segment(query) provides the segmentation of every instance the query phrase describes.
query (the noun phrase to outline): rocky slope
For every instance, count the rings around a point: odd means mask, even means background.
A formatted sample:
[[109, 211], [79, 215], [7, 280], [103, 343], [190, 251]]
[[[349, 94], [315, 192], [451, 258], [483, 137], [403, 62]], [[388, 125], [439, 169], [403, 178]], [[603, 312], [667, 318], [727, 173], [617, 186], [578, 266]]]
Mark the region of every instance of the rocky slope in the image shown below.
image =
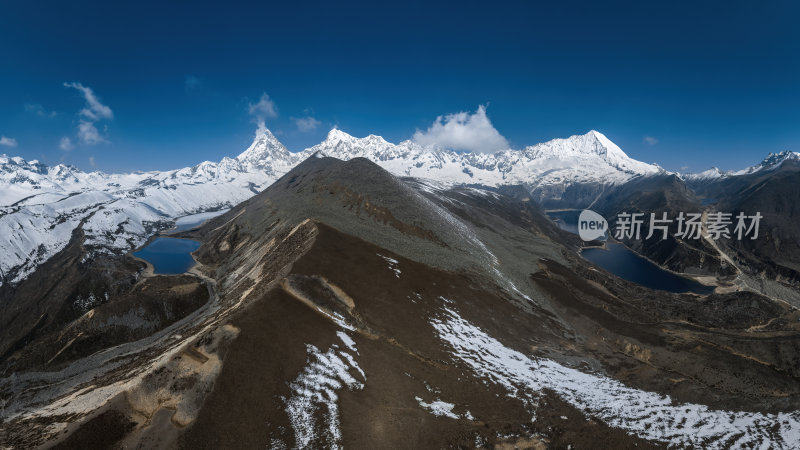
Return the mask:
[[[700, 174], [687, 176], [675, 174], [637, 178], [607, 190], [593, 207], [607, 218], [613, 232], [618, 214], [642, 212], [647, 219], [640, 239], [622, 239], [626, 245], [657, 263], [674, 271], [715, 277], [724, 284], [738, 289], [755, 291], [800, 307], [800, 228], [795, 224], [800, 207], [797, 203], [800, 171], [799, 154], [791, 151], [768, 155], [760, 164], [741, 171], [722, 173], [714, 169]], [[703, 230], [701, 239], [674, 238], [678, 225], [672, 222], [668, 239], [644, 239], [651, 212], [659, 216], [665, 212], [673, 219], [680, 213], [704, 213]], [[731, 213], [730, 236], [713, 239], [708, 233], [708, 214]], [[739, 239], [735, 232], [736, 217], [740, 212], [748, 216], [760, 214], [758, 237], [752, 240], [752, 233]]]
[[[599, 443], [616, 448], [793, 446], [800, 432], [797, 311], [757, 294], [742, 292], [703, 296], [652, 291], [614, 277], [577, 257], [577, 239], [558, 230], [533, 203], [483, 189], [398, 179], [368, 160], [313, 157], [298, 165], [263, 192], [183, 236], [203, 242], [194, 255], [199, 264], [188, 274], [154, 277], [142, 272], [132, 285], [119, 287], [104, 303], [55, 328], [34, 327], [26, 342], [2, 361], [0, 384], [0, 442], [8, 446], [147, 448], [424, 448], [593, 447]], [[149, 292], [174, 293], [164, 302], [183, 306], [175, 316], [160, 315], [154, 304], [140, 316], [138, 334], [112, 332], [112, 323], [137, 307], [126, 299]], [[140, 269], [122, 255], [106, 262], [120, 272], [114, 279], [134, 278]], [[68, 246], [77, 260], [84, 249]], [[208, 297], [200, 296], [197, 284], [207, 287]]]

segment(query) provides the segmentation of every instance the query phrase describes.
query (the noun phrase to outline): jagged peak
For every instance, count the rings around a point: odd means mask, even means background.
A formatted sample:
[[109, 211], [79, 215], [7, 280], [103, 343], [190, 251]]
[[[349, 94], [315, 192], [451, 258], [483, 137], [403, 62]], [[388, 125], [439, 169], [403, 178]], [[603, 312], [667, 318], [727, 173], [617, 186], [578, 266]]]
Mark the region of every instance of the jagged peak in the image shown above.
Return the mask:
[[779, 168], [786, 160], [800, 160], [800, 153], [787, 150], [776, 153], [771, 152], [758, 164], [749, 168], [735, 172], [733, 172], [733, 175], [742, 175], [749, 174], [765, 170], [773, 170]]
[[255, 137], [251, 145], [243, 152], [236, 157], [236, 160], [246, 163], [251, 163], [255, 164], [276, 157], [287, 157], [289, 153], [288, 149], [277, 139], [271, 131], [261, 124], [255, 133]]
[[10, 156], [3, 155], [6, 159], [5, 163], [9, 163], [9, 162], [13, 163], [17, 165], [25, 165], [29, 163], [23, 158], [19, 156], [14, 156], [8, 157]]
[[792, 159], [800, 159], [800, 153], [787, 150], [780, 152], [776, 153], [771, 152], [760, 162], [761, 166], [768, 166], [781, 163], [784, 161]]

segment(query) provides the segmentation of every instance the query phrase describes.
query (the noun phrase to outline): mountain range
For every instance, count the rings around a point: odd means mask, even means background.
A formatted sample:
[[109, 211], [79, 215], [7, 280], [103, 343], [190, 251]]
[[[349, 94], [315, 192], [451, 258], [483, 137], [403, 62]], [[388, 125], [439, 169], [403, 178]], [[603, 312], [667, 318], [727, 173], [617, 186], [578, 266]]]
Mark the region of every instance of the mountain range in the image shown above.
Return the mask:
[[[527, 147], [521, 150], [507, 150], [492, 154], [463, 153], [432, 147], [423, 147], [410, 140], [393, 145], [377, 135], [358, 139], [334, 128], [319, 145], [296, 153], [290, 152], [267, 129], [260, 129], [249, 148], [236, 157], [171, 171], [121, 174], [88, 173], [66, 165], [47, 166], [36, 161], [28, 162], [18, 157], [0, 156], [0, 233], [5, 237], [0, 244], [0, 277], [3, 283], [15, 283], [27, 277], [42, 263], [63, 248], [79, 226], [86, 235], [86, 245], [96, 253], [121, 252], [139, 246], [153, 233], [169, 226], [179, 217], [201, 212], [228, 208], [256, 194], [312, 154], [317, 153], [345, 160], [361, 157], [371, 160], [395, 175], [432, 180], [449, 185], [472, 185], [489, 187], [522, 186], [529, 197], [544, 207], [561, 208], [590, 207], [605, 190], [639, 177], [655, 176], [668, 173], [656, 164], [647, 164], [628, 157], [621, 149], [602, 134], [596, 131]], [[760, 165], [738, 172], [723, 173], [714, 170], [692, 175], [679, 175], [688, 182], [700, 183], [772, 169], [786, 160], [797, 159], [799, 153], [770, 154]]]
[[[4, 285], [0, 286], [0, 448], [589, 448], [601, 445], [613, 448], [793, 448], [800, 431], [800, 365], [797, 210], [800, 165], [791, 156], [745, 173], [708, 180], [672, 173], [631, 159], [597, 131], [494, 155], [459, 153], [405, 142], [395, 145], [373, 135], [360, 140], [335, 129], [323, 143], [299, 153], [291, 153], [269, 132], [261, 129], [251, 146], [237, 157], [173, 171], [124, 174], [85, 173], [66, 166], [49, 167], [15, 158], [2, 158], [5, 204], [2, 215]], [[562, 229], [543, 211], [546, 206], [595, 209], [610, 220], [618, 211], [762, 210], [764, 239], [750, 242], [671, 239], [655, 246], [621, 241], [663, 267], [704, 279], [712, 287], [702, 293], [657, 290], [623, 279], [581, 257], [588, 243]], [[196, 241], [189, 271], [169, 275], [130, 251], [168, 237]]]

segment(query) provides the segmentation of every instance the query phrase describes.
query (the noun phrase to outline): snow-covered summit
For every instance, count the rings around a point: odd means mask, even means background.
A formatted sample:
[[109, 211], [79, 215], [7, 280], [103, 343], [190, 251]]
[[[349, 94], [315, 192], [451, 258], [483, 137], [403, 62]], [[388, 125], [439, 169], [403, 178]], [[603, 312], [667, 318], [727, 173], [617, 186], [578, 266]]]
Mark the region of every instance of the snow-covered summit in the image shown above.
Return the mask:
[[592, 183], [613, 184], [626, 181], [632, 177], [658, 173], [664, 170], [656, 165], [643, 163], [627, 156], [620, 148], [601, 133], [595, 131], [562, 139], [557, 139], [518, 150], [506, 150], [492, 154], [456, 152], [431, 146], [422, 146], [411, 140], [393, 144], [378, 136], [372, 135], [359, 139], [337, 129], [332, 129], [325, 141], [303, 152], [309, 154], [318, 151], [325, 155], [345, 160], [360, 157], [370, 159], [396, 175], [430, 179], [449, 183], [482, 184], [489, 186], [497, 186], [507, 184], [521, 184], [534, 189], [538, 186], [549, 185], [567, 185], [577, 183]]
[[657, 173], [661, 171], [657, 165], [649, 164], [631, 158], [626, 154], [614, 143], [603, 134], [594, 129], [583, 135], [577, 135], [562, 139], [557, 139], [525, 148], [525, 154], [534, 160], [553, 160], [561, 162], [593, 162], [601, 166], [608, 166], [622, 172], [631, 174], [644, 175]]
[[411, 151], [422, 152], [423, 148], [410, 141], [405, 141], [398, 145], [387, 142], [384, 138], [374, 135], [369, 135], [363, 138], [357, 138], [337, 128], [333, 128], [329, 133], [324, 141], [304, 151], [303, 154], [311, 154], [318, 151], [327, 156], [347, 160], [359, 157], [363, 157], [373, 160], [385, 160], [408, 157]]
[[633, 177], [658, 173], [660, 168], [628, 157], [621, 149], [599, 132], [559, 139], [518, 150], [507, 150], [491, 154], [456, 152], [408, 140], [395, 144], [375, 135], [358, 138], [337, 129], [332, 129], [323, 142], [298, 153], [291, 153], [266, 127], [259, 127], [251, 145], [235, 158], [225, 157], [219, 162], [205, 161], [193, 166], [167, 171], [136, 172], [127, 174], [88, 173], [67, 165], [50, 166], [16, 157], [0, 156], [0, 256], [0, 267], [8, 282], [22, 280], [41, 263], [66, 246], [75, 228], [81, 226], [85, 232], [87, 248], [100, 252], [123, 252], [140, 245], [152, 234], [181, 216], [234, 205], [261, 191], [301, 161], [315, 154], [347, 160], [359, 157], [370, 159], [395, 175], [429, 179], [441, 184], [524, 185], [540, 200], [558, 198], [573, 184], [593, 183], [599, 186], [621, 183]]
[[586, 156], [591, 155], [603, 158], [623, 159], [628, 158], [621, 149], [604, 135], [594, 130], [592, 130], [583, 135], [576, 135], [566, 138], [561, 138], [533, 145], [525, 148], [525, 152], [532, 158], [565, 158], [579, 156]]
[[297, 156], [292, 154], [267, 128], [259, 128], [253, 142], [245, 151], [238, 155], [235, 159], [240, 165], [240, 169], [244, 171], [263, 170], [274, 173], [283, 172], [287, 171], [297, 163]]
[[685, 174], [681, 174], [682, 178], [689, 181], [707, 181], [719, 179], [728, 175], [730, 172], [722, 171], [716, 167], [711, 167], [713, 168], [697, 173]]

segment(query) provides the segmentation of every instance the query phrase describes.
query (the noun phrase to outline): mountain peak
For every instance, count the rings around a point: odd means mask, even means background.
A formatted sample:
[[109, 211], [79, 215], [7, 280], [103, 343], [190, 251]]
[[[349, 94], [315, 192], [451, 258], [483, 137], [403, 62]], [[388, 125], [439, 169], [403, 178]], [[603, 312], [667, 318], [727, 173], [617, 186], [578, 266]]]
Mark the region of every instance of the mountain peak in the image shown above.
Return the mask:
[[686, 180], [693, 181], [709, 181], [714, 180], [728, 176], [729, 173], [721, 171], [718, 167], [715, 166], [707, 170], [697, 173], [693, 173], [681, 174], [681, 177]]
[[800, 153], [786, 150], [778, 153], [770, 152], [759, 164], [733, 173], [735, 175], [740, 175], [749, 174], [761, 171], [767, 171], [779, 168], [785, 161], [789, 160], [800, 161]]
[[398, 147], [379, 136], [371, 134], [362, 138], [358, 138], [351, 135], [336, 128], [332, 128], [324, 141], [306, 150], [305, 153], [321, 152], [323, 155], [344, 160], [349, 160], [358, 157], [364, 157], [374, 160], [383, 160], [392, 158], [393, 157], [385, 152], [391, 152]]
[[778, 153], [769, 153], [765, 159], [759, 165], [764, 168], [772, 168], [776, 167], [781, 164], [785, 161], [790, 160], [800, 160], [800, 153], [786, 150]]
[[604, 134], [596, 130], [593, 129], [586, 133], [587, 136], [593, 136], [598, 139], [608, 139]]
[[554, 139], [546, 142], [527, 147], [525, 151], [535, 158], [540, 158], [544, 159], [553, 158], [585, 157], [595, 155], [605, 159], [630, 159], [621, 149], [603, 134], [594, 130], [592, 130], [587, 133], [582, 135], [575, 135], [565, 138]]
[[654, 174], [663, 171], [660, 167], [639, 161], [628, 156], [614, 143], [603, 134], [595, 130], [591, 130], [586, 134], [557, 139], [527, 147], [522, 151], [526, 157], [552, 169], [562, 170], [569, 167], [573, 170], [593, 172], [597, 174], [608, 173], [628, 174], [622, 176]]
[[237, 156], [236, 160], [245, 165], [246, 168], [259, 167], [265, 167], [276, 160], [287, 160], [291, 158], [291, 155], [287, 148], [264, 126], [259, 126], [256, 132], [254, 140], [248, 149]]
[[329, 132], [326, 140], [331, 141], [336, 141], [354, 139], [353, 136], [343, 131], [338, 128], [332, 128]]

